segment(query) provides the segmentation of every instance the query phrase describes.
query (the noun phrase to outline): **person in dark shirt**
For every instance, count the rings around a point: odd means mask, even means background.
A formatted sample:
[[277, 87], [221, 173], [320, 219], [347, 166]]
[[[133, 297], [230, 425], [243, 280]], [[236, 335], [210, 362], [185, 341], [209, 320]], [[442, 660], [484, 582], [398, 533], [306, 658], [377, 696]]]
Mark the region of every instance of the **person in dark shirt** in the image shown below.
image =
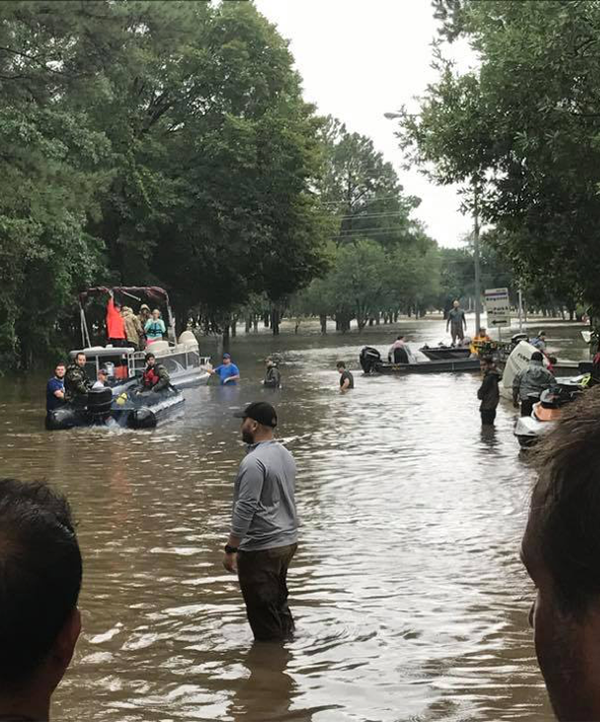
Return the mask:
[[47, 412], [52, 411], [61, 406], [65, 403], [64, 376], [65, 378], [66, 368], [65, 364], [61, 362], [56, 365], [54, 376], [47, 382], [46, 393], [46, 406]]
[[266, 365], [267, 369], [263, 383], [266, 388], [279, 388], [281, 385], [281, 374], [274, 360], [269, 357], [266, 361]]
[[85, 353], [79, 351], [75, 357], [73, 362], [67, 368], [64, 381], [65, 385], [65, 399], [70, 402], [75, 401], [81, 402], [87, 400], [87, 393], [93, 385], [87, 376], [85, 369], [87, 359]]
[[0, 481], [0, 568], [3, 572], [0, 593], [0, 720], [49, 721], [52, 695], [64, 676], [72, 658], [81, 627], [78, 599], [82, 577], [82, 560], [70, 507], [67, 500], [43, 482], [24, 482], [4, 477]]
[[354, 381], [353, 376], [350, 371], [346, 370], [345, 362], [340, 361], [336, 364], [340, 377], [340, 392], [345, 393], [349, 390], [354, 388]]
[[493, 425], [496, 417], [496, 411], [499, 401], [499, 385], [500, 375], [496, 368], [492, 357], [483, 357], [481, 365], [484, 375], [482, 383], [477, 394], [478, 398], [481, 402], [480, 406], [480, 410], [482, 425]]

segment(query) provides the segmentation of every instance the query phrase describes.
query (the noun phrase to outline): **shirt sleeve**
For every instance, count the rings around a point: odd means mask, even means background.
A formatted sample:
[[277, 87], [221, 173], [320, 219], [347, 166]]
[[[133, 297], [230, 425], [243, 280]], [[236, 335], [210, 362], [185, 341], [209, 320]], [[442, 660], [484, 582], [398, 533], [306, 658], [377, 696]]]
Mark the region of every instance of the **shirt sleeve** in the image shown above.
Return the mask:
[[144, 330], [147, 331], [151, 328], [152, 322], [152, 320], [147, 320], [144, 326]]
[[237, 498], [233, 509], [231, 529], [231, 534], [241, 540], [245, 537], [255, 514], [261, 497], [265, 474], [264, 464], [255, 459], [247, 458], [241, 466], [238, 477], [239, 488]]
[[230, 375], [239, 375], [239, 369], [235, 364], [231, 364], [231, 366], [233, 373]]

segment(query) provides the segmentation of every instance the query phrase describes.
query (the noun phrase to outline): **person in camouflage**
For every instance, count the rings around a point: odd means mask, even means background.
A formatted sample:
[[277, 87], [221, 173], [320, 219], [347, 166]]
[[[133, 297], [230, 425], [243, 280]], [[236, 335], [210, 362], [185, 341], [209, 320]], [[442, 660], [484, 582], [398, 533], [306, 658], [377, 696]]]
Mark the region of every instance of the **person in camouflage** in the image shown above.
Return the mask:
[[85, 371], [86, 357], [83, 352], [79, 352], [75, 357], [74, 361], [68, 366], [64, 379], [65, 395], [65, 401], [72, 402], [87, 396], [92, 384]]
[[134, 314], [132, 309], [128, 306], [122, 307], [122, 315], [125, 326], [126, 335], [128, 344], [139, 351], [141, 339], [143, 338], [144, 332], [142, 325], [138, 316]]

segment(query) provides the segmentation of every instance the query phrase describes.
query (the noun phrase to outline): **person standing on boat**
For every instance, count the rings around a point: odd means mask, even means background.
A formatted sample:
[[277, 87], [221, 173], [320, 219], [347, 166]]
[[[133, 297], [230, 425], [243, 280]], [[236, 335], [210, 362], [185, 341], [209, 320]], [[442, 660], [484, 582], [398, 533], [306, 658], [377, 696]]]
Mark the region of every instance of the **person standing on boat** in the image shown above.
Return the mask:
[[160, 316], [160, 312], [157, 308], [152, 311], [152, 318], [146, 322], [144, 329], [148, 344], [149, 344], [162, 339], [166, 332], [165, 324]]
[[414, 362], [414, 358], [410, 349], [403, 335], [399, 335], [388, 351], [388, 360], [393, 363], [409, 363]]
[[281, 384], [281, 374], [279, 370], [275, 361], [270, 357], [266, 361], [266, 374], [264, 379], [263, 384], [266, 388], [280, 388]]
[[144, 332], [143, 328], [139, 319], [130, 307], [126, 306], [122, 310], [122, 315], [125, 326], [128, 347], [129, 346], [133, 347], [136, 351], [140, 349], [140, 345]]
[[85, 369], [87, 359], [85, 353], [79, 351], [76, 355], [73, 361], [67, 368], [64, 380], [65, 394], [65, 399], [69, 402], [86, 399], [92, 384], [87, 375]]
[[240, 373], [239, 369], [232, 361], [229, 353], [223, 353], [223, 361], [221, 365], [214, 369], [207, 369], [210, 374], [219, 376], [221, 385], [236, 385], [240, 378]]
[[481, 402], [480, 407], [481, 420], [483, 426], [493, 425], [495, 420], [497, 407], [499, 403], [499, 382], [501, 377], [491, 356], [487, 356], [482, 359], [481, 367], [484, 374], [482, 383], [477, 393], [478, 398]]
[[159, 362], [157, 362], [155, 355], [149, 352], [145, 355], [146, 367], [142, 376], [142, 389], [137, 393], [141, 393], [145, 391], [158, 392], [170, 386], [170, 377], [165, 367]]
[[247, 454], [240, 464], [234, 487], [233, 511], [229, 537], [224, 548], [223, 564], [226, 570], [233, 573], [237, 572], [250, 626], [257, 641], [282, 641], [294, 631], [294, 620], [288, 604], [287, 571], [297, 548], [298, 534], [298, 520], [295, 501], [295, 487], [296, 467], [292, 454], [274, 438], [274, 429], [277, 425], [277, 412], [271, 404], [264, 402], [254, 402], [233, 416], [242, 419], [241, 432], [243, 441], [248, 445]]
[[64, 363], [58, 363], [55, 368], [54, 376], [47, 382], [46, 393], [46, 410], [49, 412], [54, 410], [65, 404], [65, 396], [64, 379], [66, 371], [66, 367]]
[[125, 324], [124, 320], [121, 314], [121, 307], [120, 303], [115, 301], [112, 291], [109, 291], [110, 297], [107, 305], [106, 314], [107, 343], [115, 347], [127, 347], [127, 338]]
[[464, 338], [464, 332], [467, 328], [467, 324], [464, 310], [460, 308], [460, 302], [456, 299], [453, 303], [453, 308], [448, 313], [446, 331], [447, 333], [449, 328], [452, 338], [452, 345], [455, 346], [457, 337], [462, 342]]
[[339, 360], [336, 365], [338, 371], [340, 375], [340, 393], [345, 393], [349, 390], [354, 388], [354, 381], [352, 373], [346, 369], [345, 362]]

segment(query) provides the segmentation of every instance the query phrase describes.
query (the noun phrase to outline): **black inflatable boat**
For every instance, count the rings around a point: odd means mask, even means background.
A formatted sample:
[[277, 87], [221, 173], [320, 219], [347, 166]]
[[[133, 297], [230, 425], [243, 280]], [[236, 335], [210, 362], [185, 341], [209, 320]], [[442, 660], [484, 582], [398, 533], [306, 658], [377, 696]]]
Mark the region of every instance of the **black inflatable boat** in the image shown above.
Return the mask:
[[379, 351], [372, 347], [365, 347], [360, 351], [359, 362], [365, 374], [387, 374], [398, 375], [428, 373], [480, 371], [480, 360], [476, 358], [451, 358], [435, 360], [419, 361], [412, 363], [393, 363], [383, 361]]
[[185, 402], [181, 392], [171, 387], [159, 392], [147, 392], [139, 395], [129, 392], [114, 399], [111, 388], [106, 387], [99, 389], [93, 389], [78, 403], [68, 403], [46, 414], [46, 428], [50, 430], [63, 430], [77, 427], [106, 426], [114, 422], [123, 427], [134, 429], [145, 429], [152, 428], [181, 408]]

